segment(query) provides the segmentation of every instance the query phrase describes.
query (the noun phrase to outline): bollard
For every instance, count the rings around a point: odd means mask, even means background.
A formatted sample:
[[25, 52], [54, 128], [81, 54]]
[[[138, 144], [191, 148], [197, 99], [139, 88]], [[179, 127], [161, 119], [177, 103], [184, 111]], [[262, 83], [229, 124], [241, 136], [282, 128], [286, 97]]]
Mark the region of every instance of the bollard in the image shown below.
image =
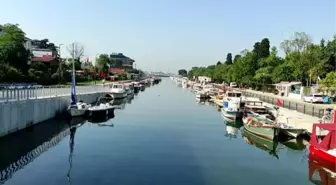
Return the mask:
[[312, 116], [314, 116], [314, 106], [312, 106]]
[[31, 89], [27, 89], [26, 94], [27, 96], [26, 98], [28, 101], [29, 97], [29, 90]]
[[9, 98], [9, 89], [6, 89], [6, 102], [8, 102]]
[[21, 100], [20, 99], [20, 97], [19, 93], [20, 93], [19, 89], [16, 89], [17, 101]]

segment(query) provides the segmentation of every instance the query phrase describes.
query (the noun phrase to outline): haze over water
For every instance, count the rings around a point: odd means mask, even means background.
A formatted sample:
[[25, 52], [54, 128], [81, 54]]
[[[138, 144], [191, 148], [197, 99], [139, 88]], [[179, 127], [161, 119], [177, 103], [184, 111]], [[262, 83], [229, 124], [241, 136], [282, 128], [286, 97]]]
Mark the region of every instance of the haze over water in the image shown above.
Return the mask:
[[[247, 184], [252, 185], [268, 184], [277, 185], [300, 185], [311, 184], [308, 179], [308, 164], [305, 151], [294, 151], [279, 143], [277, 150], [278, 159], [264, 150], [248, 144], [243, 138], [240, 130], [236, 138], [226, 137], [226, 126], [219, 113], [214, 106], [196, 104], [194, 95], [187, 89], [178, 88], [170, 79], [163, 79], [160, 84], [153, 86], [138, 94], [131, 102], [126, 104], [124, 110], [115, 110], [115, 117], [101, 124], [87, 122], [83, 125], [69, 132], [68, 126], [63, 122], [51, 121], [47, 123], [43, 123], [32, 129], [0, 139], [1, 154], [0, 161], [0, 171], [15, 162], [15, 166], [6, 172], [2, 171], [1, 178], [14, 171], [17, 171], [4, 181], [4, 185], [40, 185], [59, 185], [63, 184], [84, 185], [126, 184], [146, 185], [151, 184], [170, 185], [174, 184], [189, 185], [217, 185], [222, 184], [243, 185]], [[61, 133], [65, 133], [46, 152], [41, 152], [45, 147], [40, 147], [41, 155], [32, 160], [34, 152], [20, 159], [25, 152], [19, 149], [18, 143], [23, 143], [28, 151], [38, 147], [32, 144], [46, 142]], [[27, 133], [35, 136], [34, 138], [26, 137]], [[70, 144], [70, 132], [74, 142]], [[68, 157], [72, 148], [73, 154]], [[17, 170], [20, 165], [25, 167]], [[29, 160], [33, 162], [23, 162]], [[11, 153], [2, 153], [6, 151]]]

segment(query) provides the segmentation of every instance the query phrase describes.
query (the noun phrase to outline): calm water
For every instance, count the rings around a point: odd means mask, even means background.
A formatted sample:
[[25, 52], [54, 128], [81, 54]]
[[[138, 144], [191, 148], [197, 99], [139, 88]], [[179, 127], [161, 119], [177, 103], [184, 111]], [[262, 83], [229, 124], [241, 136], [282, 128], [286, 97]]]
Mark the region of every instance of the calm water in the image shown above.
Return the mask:
[[62, 121], [50, 121], [16, 134], [0, 139], [1, 152], [0, 157], [1, 182], [7, 185], [31, 184], [36, 185], [56, 185], [65, 184], [88, 185], [118, 184], [147, 185], [175, 184], [188, 185], [217, 185], [221, 184], [234, 185], [258, 185], [262, 184], [283, 185], [299, 185], [312, 184], [308, 179], [308, 163], [305, 150], [293, 150], [280, 143], [267, 143], [251, 136], [244, 136], [240, 130], [235, 137], [226, 132], [233, 128], [225, 125], [219, 113], [214, 106], [196, 104], [194, 95], [188, 90], [180, 88], [168, 79], [163, 79], [161, 83], [151, 87], [140, 93], [132, 100], [122, 104], [122, 109], [115, 111], [115, 117], [103, 123], [92, 123], [81, 120], [73, 120], [73, 124], [86, 122], [71, 129]]

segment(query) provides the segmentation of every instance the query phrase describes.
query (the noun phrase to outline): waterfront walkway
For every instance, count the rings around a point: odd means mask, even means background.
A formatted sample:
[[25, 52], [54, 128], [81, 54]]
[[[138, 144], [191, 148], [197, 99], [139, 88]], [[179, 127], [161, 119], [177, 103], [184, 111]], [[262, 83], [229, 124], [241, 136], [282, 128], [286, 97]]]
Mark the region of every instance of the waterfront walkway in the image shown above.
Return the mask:
[[[17, 89], [4, 89], [0, 90], [0, 104], [25, 100], [38, 99], [54, 97], [61, 96], [70, 96], [71, 91], [69, 86], [48, 86], [46, 87], [37, 88]], [[100, 85], [91, 85], [87, 86], [77, 86], [76, 89], [76, 94], [78, 95], [82, 94], [86, 94], [102, 92], [108, 92], [109, 90], [108, 86]]]
[[257, 91], [253, 90], [246, 89], [242, 91], [246, 97], [247, 96], [256, 97], [263, 101], [274, 105], [276, 104], [278, 99], [282, 102], [284, 108], [297, 111], [302, 113], [321, 118], [324, 114], [326, 108], [336, 108], [335, 106], [336, 106], [335, 104], [315, 104], [304, 102], [303, 100], [275, 95], [271, 93]]

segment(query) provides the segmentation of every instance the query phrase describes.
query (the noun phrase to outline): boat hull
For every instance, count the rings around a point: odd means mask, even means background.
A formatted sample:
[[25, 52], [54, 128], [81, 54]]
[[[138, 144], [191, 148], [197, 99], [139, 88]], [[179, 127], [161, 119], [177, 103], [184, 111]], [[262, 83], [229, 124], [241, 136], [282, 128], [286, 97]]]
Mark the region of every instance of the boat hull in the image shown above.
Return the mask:
[[105, 119], [107, 115], [108, 116], [114, 114], [114, 109], [115, 109], [114, 107], [109, 109], [93, 110], [89, 110], [91, 119]]
[[127, 93], [123, 92], [125, 93], [110, 93], [110, 96], [114, 99], [121, 99], [126, 97], [127, 95]]
[[226, 121], [233, 122], [237, 120], [240, 120], [243, 116], [243, 112], [235, 112], [227, 111], [223, 109], [221, 109], [221, 114], [222, 116]]
[[277, 135], [277, 128], [268, 127], [264, 128], [266, 127], [259, 127], [251, 126], [244, 124], [244, 129], [260, 137], [267, 139], [273, 140]]
[[312, 145], [309, 146], [310, 155], [316, 159], [320, 159], [318, 160], [322, 162], [322, 163], [326, 163], [331, 165], [334, 166], [336, 165], [336, 157], [330, 154], [323, 150], [317, 148]]
[[73, 108], [68, 108], [68, 110], [69, 114], [73, 117], [76, 117], [85, 115], [85, 114], [87, 111], [87, 109], [83, 109]]

